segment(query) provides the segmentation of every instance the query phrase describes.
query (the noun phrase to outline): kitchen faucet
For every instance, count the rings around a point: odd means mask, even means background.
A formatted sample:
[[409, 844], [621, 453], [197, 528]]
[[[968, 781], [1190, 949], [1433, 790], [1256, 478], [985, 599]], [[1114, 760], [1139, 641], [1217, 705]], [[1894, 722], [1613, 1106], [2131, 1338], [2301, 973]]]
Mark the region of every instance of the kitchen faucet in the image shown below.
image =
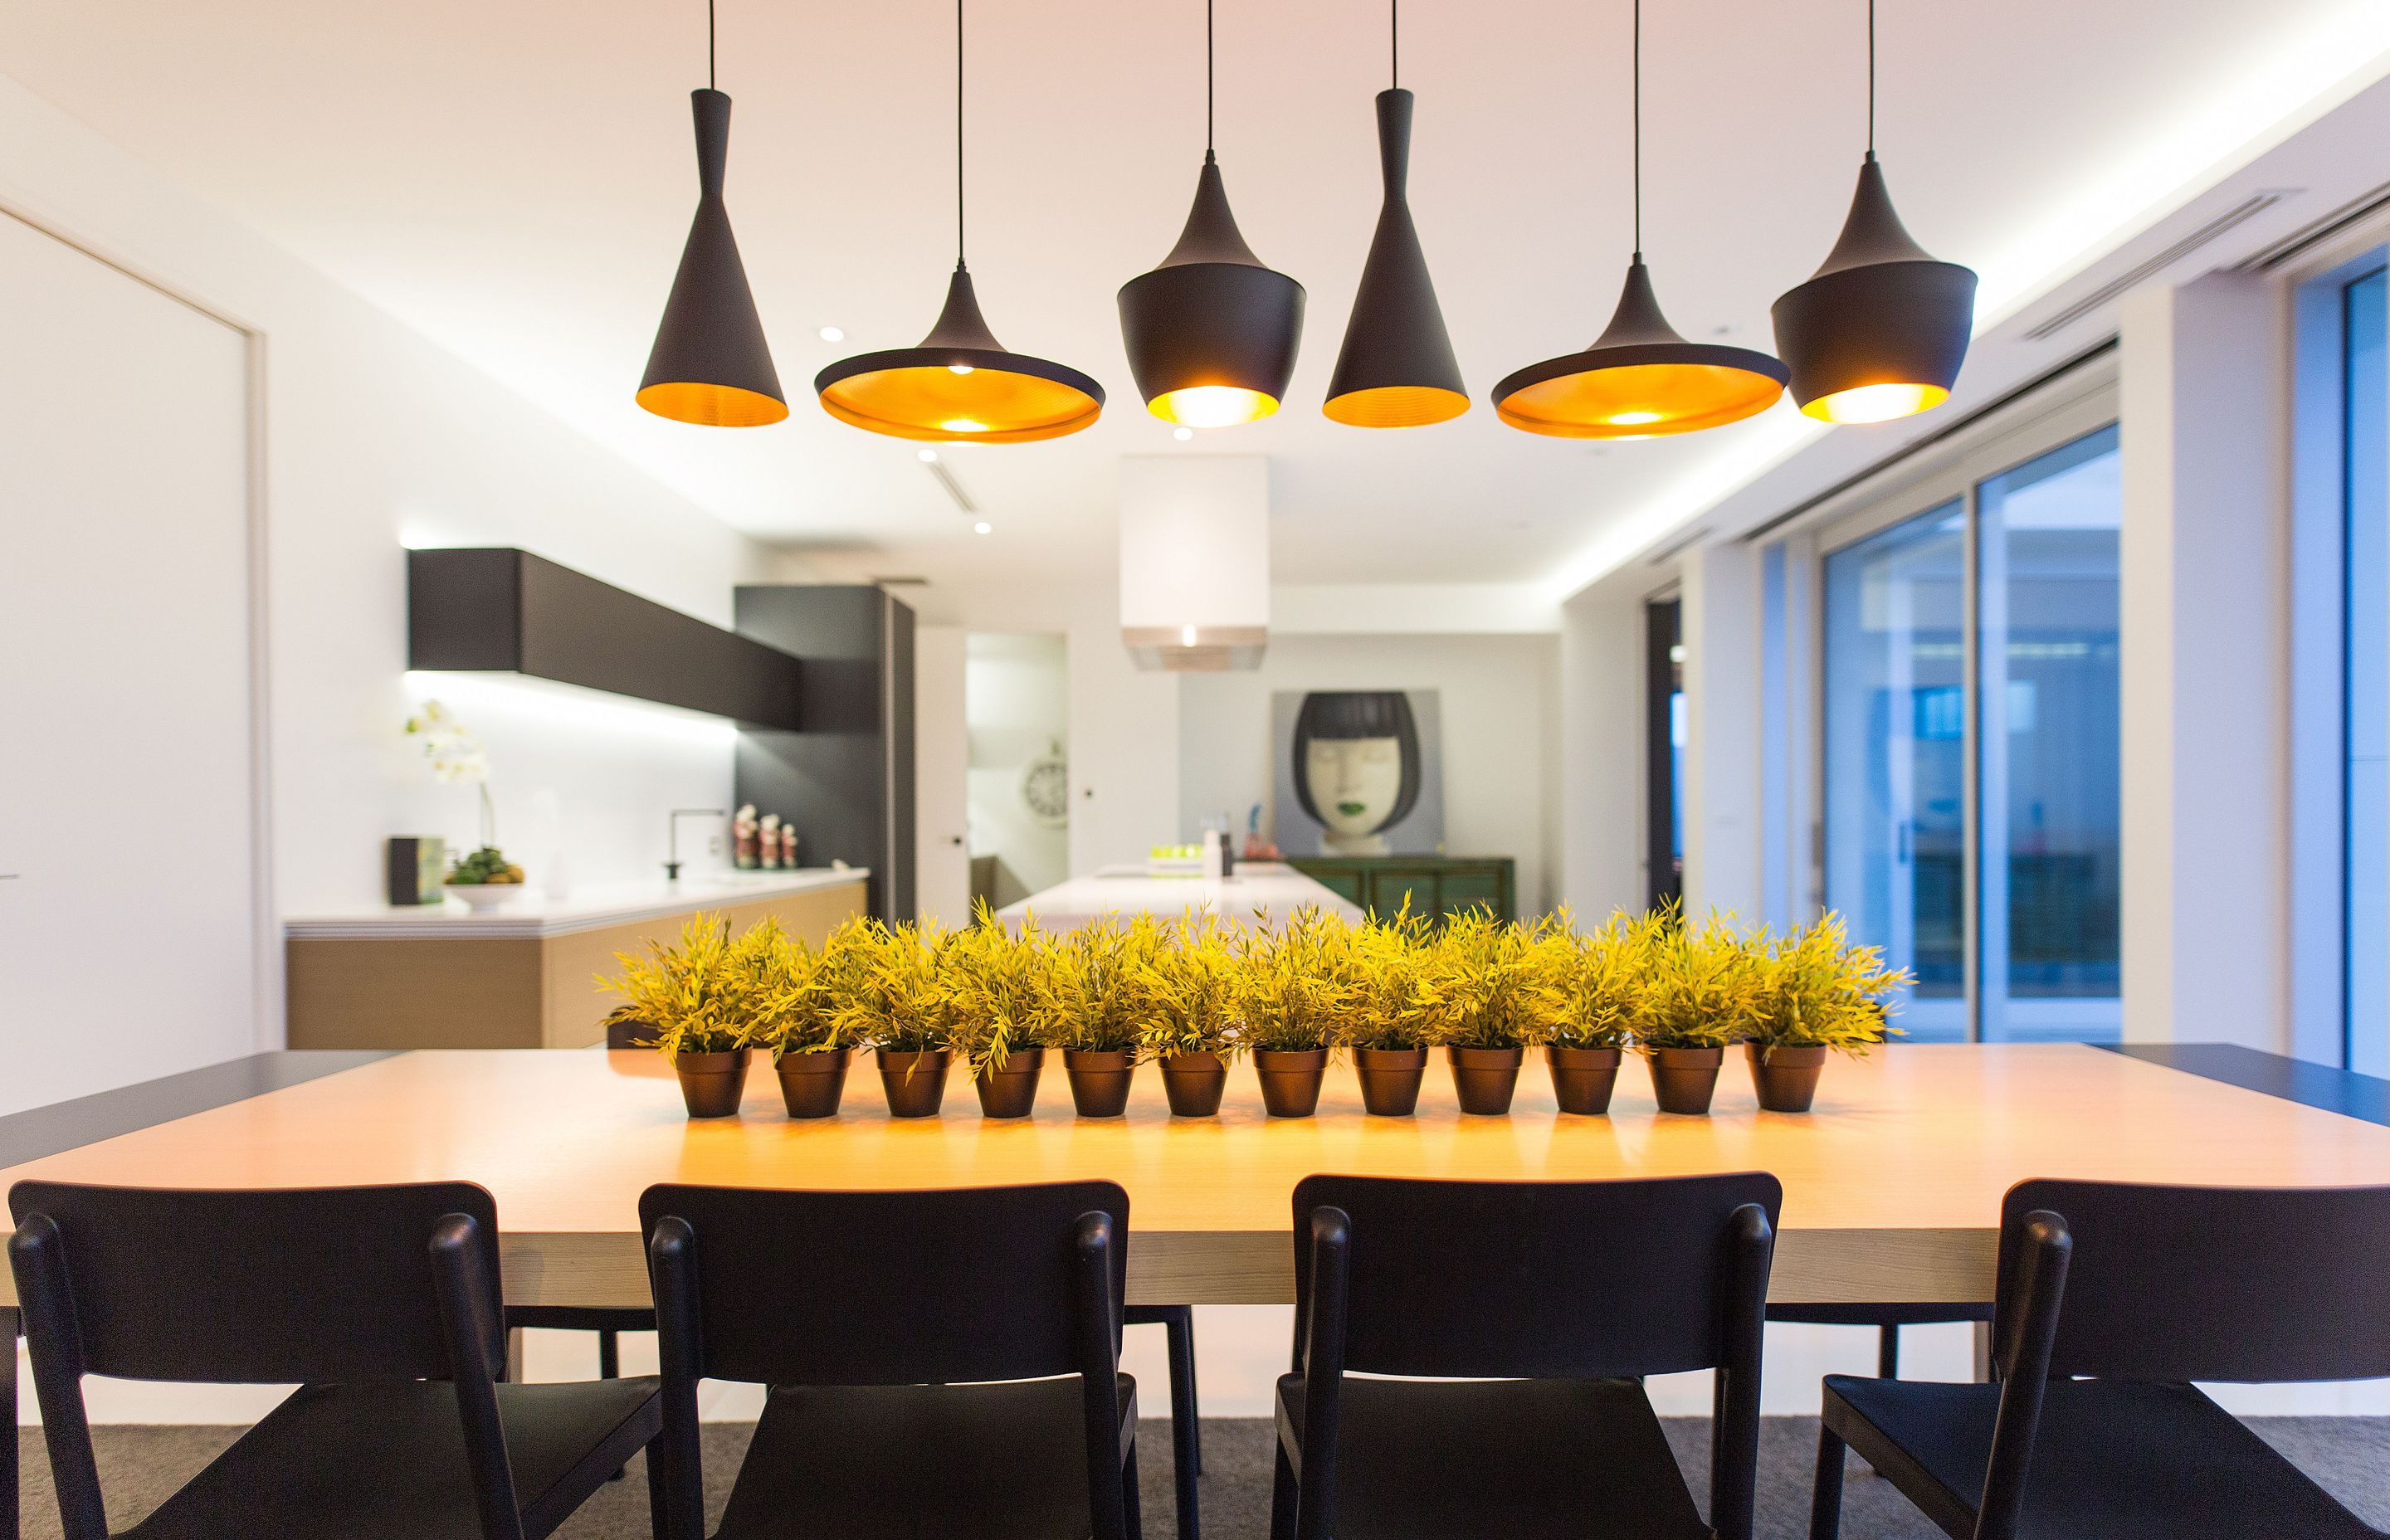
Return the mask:
[[727, 811], [721, 809], [675, 809], [668, 815], [668, 857], [664, 865], [668, 882], [677, 882], [683, 863], [677, 858], [677, 828], [679, 819], [684, 816], [698, 815], [727, 817]]

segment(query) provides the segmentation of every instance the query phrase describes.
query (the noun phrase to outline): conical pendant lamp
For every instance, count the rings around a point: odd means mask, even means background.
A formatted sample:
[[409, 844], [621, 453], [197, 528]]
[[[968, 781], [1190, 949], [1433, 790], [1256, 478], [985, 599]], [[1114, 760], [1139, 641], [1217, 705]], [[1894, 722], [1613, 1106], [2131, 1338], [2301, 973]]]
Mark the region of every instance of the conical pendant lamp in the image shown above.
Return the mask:
[[1934, 260], [1911, 238], [1893, 208], [1874, 148], [1875, 22], [1873, 0], [1869, 1], [1869, 143], [1850, 212], [1835, 247], [1813, 277], [1778, 299], [1772, 312], [1778, 346], [1791, 371], [1791, 389], [1802, 412], [1834, 423], [1873, 423], [1915, 415], [1946, 402], [1964, 361], [1972, 332], [1977, 275], [1961, 265]]
[[815, 385], [823, 408], [841, 420], [866, 430], [901, 438], [939, 442], [1020, 443], [1057, 438], [1082, 430], [1097, 421], [1105, 400], [1102, 389], [1093, 379], [1064, 365], [1004, 350], [983, 318], [963, 257], [963, 8], [957, 0], [957, 256], [943, 311], [930, 334], [917, 347], [859, 354], [829, 366], [816, 376]]
[[1293, 370], [1300, 340], [1304, 292], [1298, 281], [1263, 265], [1244, 241], [1230, 210], [1212, 144], [1212, 6], [1206, 0], [1207, 147], [1192, 209], [1176, 244], [1159, 267], [1124, 284], [1117, 296], [1124, 344], [1134, 378], [1150, 412], [1163, 420], [1190, 427], [1219, 427], [1257, 420], [1277, 412]]
[[1619, 304], [1608, 327], [1589, 349], [1523, 367], [1504, 379], [1494, 392], [1498, 417], [1512, 427], [1548, 436], [1603, 439], [1640, 438], [1694, 431], [1732, 423], [1765, 410], [1781, 395], [1788, 371], [1775, 357], [1753, 350], [1688, 341], [1667, 323], [1658, 305], [1640, 248], [1639, 1], [1634, 21], [1634, 171], [1635, 249]]
[[782, 421], [788, 411], [722, 198], [732, 98], [713, 87], [713, 6], [709, 0], [709, 87], [692, 93], [701, 196], [636, 400], [646, 410], [675, 420], [704, 426], [746, 427]]
[[[1394, 428], [1427, 425], [1459, 417], [1470, 405], [1406, 197], [1413, 96], [1399, 86], [1397, 82], [1375, 97], [1385, 197], [1323, 411], [1332, 420], [1358, 427]], [[1390, 3], [1391, 18], [1398, 29], [1398, 8]]]

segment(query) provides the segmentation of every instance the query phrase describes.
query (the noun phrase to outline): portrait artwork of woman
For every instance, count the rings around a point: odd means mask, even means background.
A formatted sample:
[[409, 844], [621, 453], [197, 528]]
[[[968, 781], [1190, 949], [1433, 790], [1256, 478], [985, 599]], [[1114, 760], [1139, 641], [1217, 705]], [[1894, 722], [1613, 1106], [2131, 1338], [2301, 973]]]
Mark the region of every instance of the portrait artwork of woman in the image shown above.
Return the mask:
[[1295, 719], [1291, 749], [1292, 784], [1304, 813], [1321, 827], [1321, 853], [1350, 856], [1385, 855], [1393, 852], [1385, 831], [1409, 815], [1420, 800], [1423, 776], [1421, 740], [1410, 700], [1400, 691], [1315, 691], [1304, 694]]

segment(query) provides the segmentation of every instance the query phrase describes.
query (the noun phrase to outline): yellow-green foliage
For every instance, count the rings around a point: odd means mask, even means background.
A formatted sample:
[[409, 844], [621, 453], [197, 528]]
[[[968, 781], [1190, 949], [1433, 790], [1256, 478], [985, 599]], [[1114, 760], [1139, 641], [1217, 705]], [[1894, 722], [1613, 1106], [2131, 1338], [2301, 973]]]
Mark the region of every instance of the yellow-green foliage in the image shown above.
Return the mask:
[[1647, 1049], [1664, 1047], [1701, 1048], [1720, 1046], [1746, 1038], [1755, 1017], [1765, 954], [1763, 941], [1738, 929], [1731, 916], [1715, 917], [1696, 929], [1671, 908], [1648, 918], [1642, 966], [1643, 987], [1633, 1030], [1636, 1046]]
[[842, 1038], [856, 1045], [899, 1051], [921, 1051], [949, 1046], [949, 997], [938, 957], [948, 938], [938, 927], [900, 923], [891, 928], [871, 918], [848, 922], [832, 940], [837, 956], [831, 1018]]
[[1306, 905], [1296, 909], [1281, 925], [1259, 924], [1245, 936], [1238, 956], [1236, 999], [1247, 1048], [1300, 1051], [1333, 1046], [1340, 1042], [1340, 1027], [1352, 1014], [1361, 992], [1362, 961], [1355, 926]]
[[1157, 947], [1150, 956], [1135, 959], [1123, 983], [1148, 1052], [1155, 1057], [1206, 1051], [1230, 1058], [1244, 1046], [1240, 1031], [1240, 958], [1231, 935], [1214, 915], [1207, 914], [1199, 918], [1183, 918], [1167, 928], [1167, 943]]
[[1891, 996], [1913, 980], [1906, 970], [1886, 969], [1879, 948], [1850, 946], [1842, 917], [1831, 912], [1816, 923], [1772, 944], [1762, 958], [1747, 1037], [1766, 1047], [1822, 1045], [1856, 1056], [1897, 1032], [1885, 1024]]
[[1051, 1033], [1050, 1046], [1085, 1051], [1143, 1053], [1139, 993], [1154, 956], [1171, 943], [1163, 927], [1150, 915], [1140, 914], [1125, 929], [1109, 916], [1046, 945], [1037, 982], [1045, 1021]]
[[689, 918], [677, 945], [650, 941], [645, 955], [617, 954], [623, 973], [599, 982], [625, 998], [624, 1011], [650, 1029], [656, 1046], [665, 1054], [727, 1052], [751, 1045], [758, 1029], [771, 1020], [775, 973], [772, 955], [786, 939], [776, 924], [758, 924], [735, 940], [728, 936], [726, 919], [700, 915]]
[[1523, 1046], [1552, 1008], [1544, 995], [1550, 986], [1539, 968], [1538, 947], [1550, 932], [1550, 921], [1541, 918], [1523, 924], [1502, 924], [1481, 907], [1452, 918], [1428, 948], [1429, 984], [1436, 998], [1432, 1040], [1454, 1047], [1501, 1048]]
[[1355, 977], [1341, 1020], [1335, 1026], [1337, 1043], [1356, 1048], [1397, 1049], [1423, 1046], [1433, 1039], [1443, 1017], [1444, 1004], [1430, 931], [1422, 917], [1411, 913], [1407, 903], [1394, 920], [1370, 922], [1353, 932]]
[[1539, 986], [1527, 993], [1528, 1041], [1575, 1048], [1624, 1047], [1632, 1040], [1642, 1012], [1651, 947], [1664, 920], [1658, 916], [1631, 917], [1620, 911], [1592, 932], [1579, 932], [1564, 909], [1536, 945], [1530, 965]]
[[937, 957], [938, 975], [944, 986], [947, 1043], [966, 1059], [975, 1079], [1002, 1069], [1014, 1050], [1044, 1046], [1048, 1037], [1046, 979], [1053, 943], [1031, 923], [1017, 939], [995, 920], [983, 899], [974, 926], [946, 940]]

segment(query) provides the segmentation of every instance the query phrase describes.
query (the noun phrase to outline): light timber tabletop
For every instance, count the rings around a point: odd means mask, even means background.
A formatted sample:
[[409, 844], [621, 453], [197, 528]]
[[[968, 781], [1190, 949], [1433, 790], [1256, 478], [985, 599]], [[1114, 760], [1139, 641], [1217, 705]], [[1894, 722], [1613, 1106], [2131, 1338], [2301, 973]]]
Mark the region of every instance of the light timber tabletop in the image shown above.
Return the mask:
[[[1972, 1302], [1991, 1296], [1998, 1208], [2004, 1189], [2025, 1176], [2321, 1187], [2390, 1181], [2390, 1128], [2117, 1054], [2074, 1046], [1903, 1046], [1829, 1064], [1813, 1114], [1759, 1113], [1740, 1055], [1729, 1058], [1710, 1118], [1657, 1115], [1643, 1066], [1629, 1058], [1610, 1118], [1557, 1115], [1542, 1062], [1531, 1054], [1509, 1118], [1458, 1115], [1446, 1066], [1433, 1062], [1416, 1119], [1366, 1118], [1350, 1068], [1333, 1069], [1316, 1119], [1266, 1120], [1252, 1068], [1238, 1064], [1217, 1120], [1171, 1120], [1156, 1070], [1144, 1067], [1126, 1119], [1076, 1120], [1059, 1064], [1049, 1064], [1033, 1120], [988, 1123], [958, 1072], [938, 1120], [891, 1122], [870, 1058], [858, 1055], [840, 1118], [806, 1123], [785, 1118], [768, 1060], [758, 1059], [740, 1119], [690, 1123], [662, 1062], [644, 1051], [422, 1051], [396, 1055], [0, 1171], [1, 1175], [167, 1187], [302, 1186], [468, 1178], [495, 1194], [511, 1304], [631, 1305], [648, 1301], [635, 1209], [641, 1189], [658, 1181], [826, 1187], [907, 1187], [1111, 1177], [1131, 1194], [1128, 1299], [1133, 1303], [1280, 1303], [1292, 1299], [1291, 1188], [1305, 1174], [1337, 1172], [1465, 1178], [1567, 1179], [1770, 1170], [1786, 1190], [1771, 1298], [1780, 1303]], [[0, 1304], [14, 1304], [13, 1286], [0, 1272]]]

